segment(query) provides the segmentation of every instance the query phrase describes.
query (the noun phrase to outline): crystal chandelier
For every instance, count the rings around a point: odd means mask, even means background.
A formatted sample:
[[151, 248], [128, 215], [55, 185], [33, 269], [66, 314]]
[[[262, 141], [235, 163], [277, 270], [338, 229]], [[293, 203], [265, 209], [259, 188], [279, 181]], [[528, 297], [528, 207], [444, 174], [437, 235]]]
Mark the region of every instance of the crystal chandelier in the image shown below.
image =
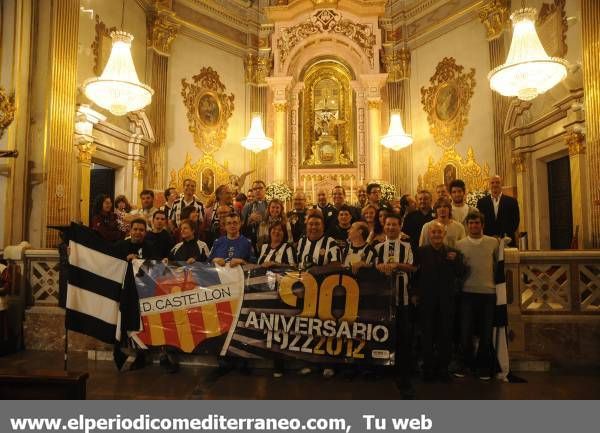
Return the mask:
[[391, 114], [389, 130], [387, 134], [381, 138], [381, 144], [389, 149], [397, 151], [409, 146], [413, 143], [413, 137], [405, 133], [402, 123], [400, 112], [394, 112]]
[[[413, 137], [405, 132], [402, 122], [401, 113], [397, 108], [391, 110], [390, 121], [388, 132], [385, 136], [381, 137], [380, 141], [383, 146], [392, 150], [397, 151], [410, 146], [413, 142]], [[397, 105], [399, 98], [403, 97], [403, 93], [398, 94], [396, 81], [389, 84], [390, 96], [389, 100], [390, 106]], [[393, 16], [393, 4], [391, 1], [390, 5], [392, 18], [392, 32], [394, 35]], [[396, 40], [394, 36], [392, 50], [395, 55], [395, 48]], [[406, 28], [404, 28], [403, 35], [406, 35]], [[405, 41], [405, 49], [406, 47], [406, 39]]]
[[251, 125], [249, 133], [241, 142], [242, 146], [256, 153], [269, 148], [272, 146], [272, 139], [266, 137], [264, 130], [263, 131], [262, 119], [261, 115], [259, 113], [252, 115]]
[[113, 41], [110, 55], [107, 63], [100, 77], [91, 78], [85, 81], [83, 85], [85, 95], [97, 105], [108, 110], [116, 116], [122, 116], [129, 112], [139, 110], [150, 104], [154, 91], [148, 86], [140, 82], [132, 59], [131, 50], [132, 35], [123, 31], [113, 31], [110, 35]]
[[524, 8], [515, 12], [510, 16], [513, 23], [513, 37], [506, 63], [492, 70], [488, 75], [491, 88], [505, 96], [516, 96], [520, 99], [526, 101], [531, 100], [549, 90], [563, 80], [567, 74], [567, 62], [563, 59], [548, 56], [544, 49], [536, 32], [535, 25], [536, 10], [532, 8]]
[[[249, 133], [245, 138], [241, 140], [241, 145], [245, 148], [254, 152], [258, 153], [273, 146], [273, 140], [267, 137], [263, 129], [262, 116], [261, 112], [265, 112], [264, 105], [266, 98], [266, 88], [260, 85], [261, 83], [257, 81], [254, 91], [256, 107], [258, 107], [258, 111], [251, 115], [251, 123]], [[260, 22], [261, 6], [261, 1], [259, 0], [257, 6]]]

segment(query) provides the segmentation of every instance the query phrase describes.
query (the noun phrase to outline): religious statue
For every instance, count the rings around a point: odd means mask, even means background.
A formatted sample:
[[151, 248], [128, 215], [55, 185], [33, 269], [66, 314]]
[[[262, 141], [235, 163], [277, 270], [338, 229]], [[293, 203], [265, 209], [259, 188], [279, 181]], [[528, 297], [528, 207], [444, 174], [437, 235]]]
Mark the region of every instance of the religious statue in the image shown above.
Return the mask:
[[316, 140], [318, 140], [323, 136], [329, 136], [337, 138], [338, 132], [338, 126], [347, 122], [343, 120], [338, 119], [339, 112], [336, 110], [332, 110], [327, 109], [315, 112], [315, 128]]

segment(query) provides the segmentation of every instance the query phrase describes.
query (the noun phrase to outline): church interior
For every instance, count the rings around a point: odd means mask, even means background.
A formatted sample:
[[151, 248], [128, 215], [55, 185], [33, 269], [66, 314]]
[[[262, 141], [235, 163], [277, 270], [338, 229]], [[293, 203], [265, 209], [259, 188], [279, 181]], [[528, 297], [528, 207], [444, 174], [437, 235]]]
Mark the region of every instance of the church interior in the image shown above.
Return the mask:
[[[65, 342], [64, 311], [59, 305], [59, 227], [77, 221], [89, 225], [96, 195], [125, 196], [139, 209], [142, 190], [153, 190], [156, 208], [166, 202], [164, 191], [172, 186], [182, 193], [185, 179], [197, 181], [196, 197], [208, 207], [219, 185], [228, 184], [245, 193], [257, 179], [283, 194], [286, 210], [292, 210], [292, 194], [303, 192], [309, 205], [317, 203], [317, 194], [343, 185], [349, 203], [356, 203], [360, 189], [375, 181], [392, 200], [437, 188], [458, 179], [464, 180], [469, 206], [489, 193], [489, 179], [499, 175], [503, 194], [517, 199], [520, 214], [516, 245], [505, 252], [509, 352], [515, 373], [529, 379], [530, 388], [479, 387], [421, 388], [427, 398], [598, 398], [600, 355], [600, 177], [600, 115], [600, 0], [1, 0], [0, 9], [0, 256], [13, 270], [6, 298], [7, 326], [19, 347], [0, 357], [0, 382], [19, 368], [61, 367]], [[199, 391], [190, 385], [210, 360], [188, 357], [180, 378], [165, 380], [155, 395], [141, 371], [121, 379], [110, 369], [110, 346], [71, 331], [68, 342], [73, 365], [90, 371], [89, 389], [91, 398], [310, 398], [311, 388], [293, 377], [273, 386], [270, 378], [229, 377], [219, 391]], [[357, 398], [359, 390], [336, 377], [337, 386], [323, 391], [325, 398]], [[399, 398], [379, 383], [374, 389], [365, 385], [363, 398]], [[115, 392], [118, 380], [125, 380], [138, 395]], [[579, 376], [555, 377], [557, 371], [578, 372]], [[286, 396], [286, 385], [295, 391]]]

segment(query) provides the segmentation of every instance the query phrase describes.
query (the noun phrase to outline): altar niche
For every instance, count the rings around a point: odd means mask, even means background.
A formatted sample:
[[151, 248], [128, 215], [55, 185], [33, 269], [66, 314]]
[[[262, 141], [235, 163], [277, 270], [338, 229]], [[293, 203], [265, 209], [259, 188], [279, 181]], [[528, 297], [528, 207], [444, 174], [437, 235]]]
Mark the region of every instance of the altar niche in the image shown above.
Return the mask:
[[355, 103], [354, 92], [350, 85], [353, 78], [349, 68], [335, 61], [319, 61], [310, 66], [304, 74], [304, 89], [300, 98], [301, 128], [301, 152], [302, 167], [353, 167], [355, 156]]

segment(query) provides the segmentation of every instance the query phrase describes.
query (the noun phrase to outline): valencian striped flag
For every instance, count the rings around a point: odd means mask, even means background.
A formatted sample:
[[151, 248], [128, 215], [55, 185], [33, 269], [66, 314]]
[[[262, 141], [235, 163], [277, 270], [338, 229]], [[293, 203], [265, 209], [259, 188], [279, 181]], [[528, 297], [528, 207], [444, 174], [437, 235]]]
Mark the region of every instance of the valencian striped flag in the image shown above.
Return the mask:
[[235, 329], [234, 318], [238, 316], [244, 292], [244, 275], [241, 268], [221, 268], [203, 263], [186, 264], [181, 262], [174, 266], [155, 261], [133, 260], [133, 267], [140, 303], [141, 331], [132, 334], [133, 340], [142, 348], [165, 345], [178, 348], [184, 352], [190, 353], [199, 348], [208, 340], [223, 335], [225, 344], [230, 337], [228, 332]]
[[65, 325], [67, 329], [86, 334], [105, 342], [112, 343], [119, 339], [120, 330], [118, 325], [120, 321], [119, 305], [128, 264], [126, 261], [119, 259], [112, 246], [101, 238], [98, 234], [86, 227], [73, 223], [68, 231], [69, 245], [69, 262]]

